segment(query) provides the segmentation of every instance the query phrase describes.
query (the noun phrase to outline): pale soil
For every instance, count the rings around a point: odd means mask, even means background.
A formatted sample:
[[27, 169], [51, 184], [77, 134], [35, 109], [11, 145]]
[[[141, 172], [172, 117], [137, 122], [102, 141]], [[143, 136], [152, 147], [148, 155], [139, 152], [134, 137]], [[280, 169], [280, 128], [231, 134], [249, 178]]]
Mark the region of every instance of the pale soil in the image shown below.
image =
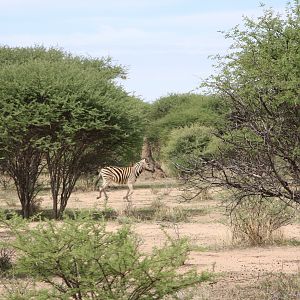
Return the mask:
[[[143, 242], [142, 249], [147, 252], [151, 251], [153, 246], [159, 247], [163, 245], [166, 239], [163, 230], [175, 237], [189, 237], [193, 245], [202, 246], [212, 250], [202, 252], [200, 251], [192, 251], [189, 259], [188, 264], [196, 267], [199, 271], [206, 270], [213, 270], [217, 272], [239, 272], [243, 273], [280, 272], [296, 272], [300, 271], [300, 247], [293, 246], [250, 248], [232, 249], [231, 242], [231, 236], [229, 228], [224, 224], [225, 217], [218, 210], [218, 202], [214, 200], [193, 201], [188, 203], [181, 203], [180, 192], [174, 188], [164, 188], [159, 190], [143, 189], [135, 189], [132, 199], [133, 207], [139, 208], [144, 207], [149, 207], [153, 201], [160, 199], [167, 205], [171, 207], [179, 206], [185, 208], [204, 208], [208, 209], [208, 213], [203, 216], [193, 217], [190, 223], [148, 222], [143, 222], [133, 223], [134, 230], [141, 238]], [[103, 209], [103, 203], [101, 199], [96, 199], [98, 192], [77, 192], [72, 195], [68, 204], [68, 208], [96, 208]], [[116, 210], [121, 214], [127, 204], [123, 197], [126, 193], [126, 190], [110, 190], [109, 195], [108, 206]], [[296, 239], [300, 240], [300, 224], [294, 224], [283, 227], [284, 237], [288, 239]], [[108, 228], [115, 229], [121, 225], [117, 222], [109, 221]], [[50, 197], [45, 197], [43, 205], [51, 207], [51, 202]]]
[[[225, 297], [223, 291], [231, 289], [237, 284], [249, 284], [249, 282], [255, 282], [266, 274], [279, 272], [288, 273], [296, 273], [300, 271], [300, 246], [277, 246], [248, 248], [244, 247], [232, 247], [230, 230], [225, 224], [225, 218], [219, 205], [219, 201], [205, 198], [187, 203], [181, 201], [180, 192], [175, 188], [170, 188], [167, 184], [165, 188], [150, 188], [136, 189], [132, 197], [133, 208], [149, 207], [155, 201], [159, 200], [170, 207], [177, 207], [198, 209], [205, 208], [206, 214], [191, 217], [188, 222], [184, 223], [157, 222], [153, 221], [133, 222], [133, 229], [143, 241], [142, 250], [148, 253], [154, 247], [161, 247], [167, 239], [164, 231], [175, 237], [188, 237], [194, 247], [187, 262], [186, 268], [193, 266], [199, 271], [213, 271], [223, 275], [214, 283], [207, 286], [207, 298], [200, 298], [194, 295], [192, 299], [231, 299]], [[78, 192], [72, 194], [68, 204], [68, 208], [103, 209], [103, 201], [96, 199], [98, 192]], [[126, 190], [118, 190], [109, 191], [108, 206], [118, 211], [120, 216], [118, 221], [108, 221], [108, 228], [114, 230], [120, 226], [122, 215], [127, 204], [123, 199]], [[294, 224], [283, 227], [284, 238], [300, 240], [300, 224]], [[51, 208], [51, 195], [43, 195], [42, 208]]]

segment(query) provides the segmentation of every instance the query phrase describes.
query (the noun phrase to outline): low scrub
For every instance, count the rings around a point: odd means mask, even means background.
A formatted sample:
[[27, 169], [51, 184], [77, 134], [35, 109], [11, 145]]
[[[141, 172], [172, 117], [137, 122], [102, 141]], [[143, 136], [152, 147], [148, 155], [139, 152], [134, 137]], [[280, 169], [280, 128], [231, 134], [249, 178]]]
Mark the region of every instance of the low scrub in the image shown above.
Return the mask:
[[233, 241], [235, 243], [253, 246], [258, 246], [276, 243], [277, 239], [282, 240], [282, 235], [280, 235], [279, 229], [283, 226], [291, 223], [294, 217], [295, 213], [294, 209], [293, 209], [280, 200], [275, 198], [265, 199], [259, 197], [253, 196], [244, 199], [241, 203], [234, 208], [230, 215]]
[[281, 273], [277, 274], [272, 274], [265, 279], [262, 283], [260, 288], [263, 292], [265, 296], [260, 299], [271, 299], [292, 300], [296, 300], [300, 298], [300, 274], [288, 274]]
[[179, 206], [174, 207], [170, 207], [163, 203], [160, 199], [157, 199], [152, 202], [150, 206], [148, 207], [139, 208], [131, 207], [125, 211], [126, 216], [135, 220], [141, 221], [146, 220], [150, 221], [150, 220], [166, 222], [171, 222], [175, 223], [180, 222], [184, 222], [188, 221], [189, 214], [188, 211]]
[[187, 221], [188, 217], [188, 215], [186, 211], [179, 206], [175, 207], [169, 207], [165, 204], [159, 199], [157, 199], [151, 203], [150, 210], [153, 210], [153, 219], [157, 221], [181, 222], [183, 222]]
[[[69, 209], [67, 208], [62, 216], [61, 220], [68, 219], [75, 219], [79, 216], [83, 214], [88, 214], [95, 220], [113, 220], [117, 219], [118, 215], [117, 211], [110, 207], [106, 207], [104, 210], [92, 209]], [[52, 209], [41, 209], [40, 211], [31, 217], [30, 221], [45, 221], [55, 219], [55, 217]], [[21, 215], [21, 211], [17, 209], [3, 209], [5, 210], [0, 210], [0, 214], [2, 214], [2, 218], [8, 220], [12, 218], [16, 215]]]
[[160, 299], [186, 287], [203, 281], [210, 277], [205, 273], [198, 275], [194, 269], [186, 272], [178, 271], [179, 267], [183, 265], [188, 255], [188, 246], [186, 240], [181, 239], [169, 240], [162, 249], [154, 248], [151, 254], [146, 255], [139, 250], [140, 240], [131, 232], [130, 228], [125, 226], [114, 232], [107, 231], [105, 224], [95, 220], [90, 216], [78, 216], [74, 219], [67, 219], [59, 223], [54, 221], [38, 222], [33, 229], [28, 222], [15, 217], [8, 221], [2, 221], [13, 232], [15, 239], [6, 245], [16, 250], [17, 261], [14, 270], [15, 275], [28, 277], [48, 284], [51, 288], [46, 291], [35, 292], [35, 299]]
[[3, 247], [1, 248], [0, 249], [0, 276], [3, 277], [7, 275], [9, 271], [13, 268], [13, 260], [15, 252], [14, 250], [10, 248]]

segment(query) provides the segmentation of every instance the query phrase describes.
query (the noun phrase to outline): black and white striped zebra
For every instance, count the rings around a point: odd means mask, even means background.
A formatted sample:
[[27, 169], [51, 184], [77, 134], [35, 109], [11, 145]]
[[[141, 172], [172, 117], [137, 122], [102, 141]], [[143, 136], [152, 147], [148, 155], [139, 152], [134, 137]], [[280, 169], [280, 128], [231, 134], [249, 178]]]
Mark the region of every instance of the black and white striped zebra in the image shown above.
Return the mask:
[[100, 169], [99, 174], [99, 180], [101, 176], [103, 181], [101, 186], [99, 188], [99, 195], [97, 199], [101, 198], [102, 192], [104, 193], [106, 201], [108, 198], [106, 191], [106, 188], [112, 183], [123, 184], [127, 184], [128, 188], [127, 195], [123, 198], [128, 200], [128, 197], [133, 194], [133, 185], [136, 181], [140, 174], [145, 170], [152, 172], [154, 172], [154, 164], [150, 163], [148, 159], [145, 158], [140, 161], [136, 163], [132, 166], [124, 167], [116, 167], [110, 166]]

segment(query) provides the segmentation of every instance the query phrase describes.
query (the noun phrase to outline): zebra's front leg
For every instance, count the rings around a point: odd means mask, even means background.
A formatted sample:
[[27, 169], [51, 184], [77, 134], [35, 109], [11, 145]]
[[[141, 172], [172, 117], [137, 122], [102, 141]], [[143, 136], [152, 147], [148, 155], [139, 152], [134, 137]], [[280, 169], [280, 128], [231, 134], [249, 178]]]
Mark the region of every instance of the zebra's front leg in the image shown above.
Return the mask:
[[129, 202], [131, 202], [129, 198], [133, 193], [133, 185], [132, 183], [128, 183], [128, 189], [127, 193], [125, 197], [122, 198], [126, 200]]
[[101, 198], [102, 190], [103, 192], [102, 188], [99, 188], [99, 196], [96, 197], [96, 199], [100, 199]]

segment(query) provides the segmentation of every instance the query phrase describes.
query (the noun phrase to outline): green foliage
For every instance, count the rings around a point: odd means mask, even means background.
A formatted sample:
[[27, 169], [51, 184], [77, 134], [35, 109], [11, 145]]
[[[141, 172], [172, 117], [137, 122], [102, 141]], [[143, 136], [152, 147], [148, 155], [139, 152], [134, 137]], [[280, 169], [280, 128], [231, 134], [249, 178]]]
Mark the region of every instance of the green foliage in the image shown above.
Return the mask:
[[[288, 6], [286, 16], [281, 16], [270, 9], [265, 10], [263, 15], [256, 20], [244, 17], [244, 28], [237, 26], [227, 33], [225, 37], [233, 40], [230, 53], [224, 57], [216, 56], [216, 68], [219, 74], [211, 76], [203, 85], [210, 88], [212, 92], [224, 98], [232, 113], [230, 126], [239, 128], [244, 127], [252, 130], [254, 134], [263, 138], [263, 134], [270, 130], [271, 135], [285, 140], [289, 139], [289, 135], [285, 136], [287, 126], [299, 133], [299, 90], [298, 86], [300, 71], [298, 43], [300, 37], [299, 22], [299, 3], [295, 1]], [[298, 138], [296, 146], [298, 147]]]
[[25, 217], [29, 215], [30, 205], [38, 191], [37, 179], [44, 166], [42, 157], [46, 159], [50, 175], [53, 200], [60, 203], [60, 213], [55, 208], [55, 213], [60, 215], [64, 210], [71, 192], [80, 174], [96, 169], [99, 165], [112, 162], [117, 163], [122, 163], [134, 160], [138, 156], [142, 144], [143, 128], [143, 114], [146, 107], [141, 100], [130, 96], [113, 80], [125, 77], [125, 72], [121, 66], [113, 66], [110, 59], [99, 59], [74, 56], [57, 49], [46, 49], [42, 47], [24, 48], [18, 48], [0, 47], [0, 154], [1, 162], [8, 174], [14, 179]]
[[[225, 36], [233, 41], [231, 54], [226, 55], [219, 66], [223, 73], [217, 76], [220, 89], [228, 91], [229, 87], [234, 93], [230, 95], [234, 97], [238, 91], [243, 100], [241, 104], [245, 101], [252, 108], [258, 104], [257, 110], [263, 104], [261, 98], [267, 107], [271, 110], [278, 108], [282, 103], [297, 104], [299, 100], [298, 80], [299, 74], [299, 58], [298, 43], [300, 35], [299, 28], [299, 6], [298, 1], [293, 1], [294, 5], [288, 5], [286, 16], [281, 16], [270, 9], [265, 10], [264, 14], [256, 20], [245, 17], [244, 22], [244, 28], [237, 26]], [[268, 113], [266, 110], [260, 109], [260, 112]]]
[[[171, 240], [161, 249], [155, 248], [148, 256], [139, 251], [139, 241], [128, 227], [123, 227], [114, 232], [107, 231], [104, 223], [96, 222], [87, 215], [78, 217], [73, 220], [69, 219], [61, 223], [51, 221], [38, 223], [34, 228], [30, 228], [29, 223], [14, 218], [9, 222], [5, 222], [14, 234], [15, 238], [10, 244], [17, 252], [16, 272], [20, 275], [30, 276], [51, 285], [55, 290], [56, 296], [61, 299], [160, 299], [185, 287], [209, 278], [207, 274], [197, 275], [193, 270], [186, 272], [178, 272], [178, 268], [183, 265], [188, 253], [188, 246], [185, 240]], [[54, 298], [49, 289], [49, 300]]]
[[149, 138], [153, 141], [159, 141], [162, 145], [167, 138], [170, 132], [174, 129], [186, 126], [189, 126], [195, 123], [205, 126], [212, 127], [222, 127], [223, 117], [227, 111], [226, 107], [223, 104], [218, 98], [211, 96], [206, 96], [194, 94], [175, 94], [161, 98], [152, 104], [152, 108], [150, 117], [151, 121], [148, 131]]
[[217, 151], [218, 147], [218, 139], [214, 135], [214, 129], [202, 126], [198, 124], [191, 125], [193, 126], [175, 129], [171, 131], [168, 142], [162, 149], [162, 151], [165, 161], [169, 162], [168, 167], [176, 173], [176, 169], [175, 165], [186, 165], [191, 160], [200, 158], [209, 158], [213, 156]]
[[[213, 138], [214, 127], [218, 132], [222, 132], [225, 121], [225, 117], [228, 112], [226, 105], [222, 102], [220, 97], [210, 96], [205, 96], [197, 94], [173, 94], [159, 99], [151, 105], [150, 113], [148, 117], [151, 121], [147, 129], [147, 136], [152, 145], [152, 151], [155, 158], [163, 162], [165, 167], [174, 175], [176, 173], [173, 162], [182, 163], [188, 159], [190, 155], [195, 156], [203, 152], [203, 143], [208, 143], [207, 139], [211, 140], [211, 146], [214, 143], [218, 140]], [[209, 135], [205, 130], [198, 129], [201, 127], [211, 128]], [[198, 146], [202, 147], [201, 149], [197, 149]], [[179, 138], [183, 138], [182, 142]]]
[[161, 119], [162, 118], [169, 114], [172, 110], [176, 109], [178, 106], [186, 104], [190, 102], [191, 95], [189, 94], [170, 94], [170, 95], [160, 98], [151, 105], [151, 118], [155, 120]]
[[114, 84], [113, 79], [123, 75], [122, 68], [112, 66], [109, 60], [93, 59], [74, 57], [61, 51], [52, 49], [48, 50], [39, 48], [35, 49], [25, 48], [16, 49], [12, 48], [10, 51], [22, 56], [19, 52], [24, 53], [24, 62], [6, 63], [1, 69], [0, 76], [1, 90], [0, 88], [1, 121], [3, 132], [3, 145], [7, 145], [11, 138], [18, 139], [26, 134], [30, 135], [27, 139], [47, 148], [57, 148], [64, 144], [73, 145], [83, 140], [91, 143], [97, 141], [101, 146], [113, 143], [118, 154], [129, 148], [134, 148], [136, 144], [141, 145], [141, 133], [142, 125], [139, 116], [143, 104], [137, 99], [130, 97], [119, 87]]
[[[265, 9], [263, 15], [256, 19], [244, 18], [243, 26], [237, 26], [228, 32], [225, 37], [232, 40], [232, 46], [225, 56], [216, 56], [216, 69], [217, 73], [206, 80], [203, 85], [208, 88], [210, 93], [220, 98], [225, 102], [229, 112], [222, 128], [222, 148], [217, 158], [205, 162], [205, 169], [202, 164], [186, 167], [189, 171], [194, 168], [190, 179], [200, 187], [202, 182], [209, 186], [216, 185], [231, 189], [239, 200], [246, 196], [259, 195], [265, 198], [276, 197], [286, 201], [300, 202], [299, 186], [300, 182], [300, 133], [300, 111], [299, 92], [300, 62], [299, 55], [300, 21], [300, 6], [297, 0], [287, 5], [286, 14], [283, 16], [270, 9]], [[191, 178], [195, 173], [197, 178]]]

